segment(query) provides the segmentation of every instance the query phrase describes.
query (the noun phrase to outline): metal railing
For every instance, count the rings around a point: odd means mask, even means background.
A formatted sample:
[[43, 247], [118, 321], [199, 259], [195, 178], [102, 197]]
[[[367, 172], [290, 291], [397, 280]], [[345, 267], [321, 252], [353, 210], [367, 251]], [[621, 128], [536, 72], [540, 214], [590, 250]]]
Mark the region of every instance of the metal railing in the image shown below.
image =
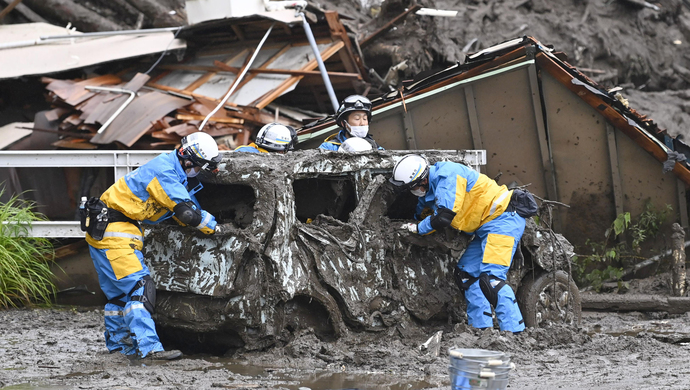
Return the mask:
[[[112, 167], [115, 181], [159, 155], [170, 151], [129, 151], [125, 150], [107, 151], [31, 151], [24, 150], [20, 151], [0, 151], [0, 168], [32, 168], [55, 167]], [[84, 232], [80, 231], [79, 221], [38, 221], [31, 224], [29, 235], [33, 237], [60, 238], [84, 238]]]
[[[0, 168], [30, 168], [53, 167], [112, 167], [115, 181], [161, 154], [170, 151], [124, 151], [24, 151], [0, 151]], [[38, 221], [32, 223], [28, 234], [33, 237], [58, 238], [83, 238], [85, 233], [81, 231], [79, 221]], [[466, 162], [479, 172], [479, 166], [486, 165], [486, 150], [466, 150]]]

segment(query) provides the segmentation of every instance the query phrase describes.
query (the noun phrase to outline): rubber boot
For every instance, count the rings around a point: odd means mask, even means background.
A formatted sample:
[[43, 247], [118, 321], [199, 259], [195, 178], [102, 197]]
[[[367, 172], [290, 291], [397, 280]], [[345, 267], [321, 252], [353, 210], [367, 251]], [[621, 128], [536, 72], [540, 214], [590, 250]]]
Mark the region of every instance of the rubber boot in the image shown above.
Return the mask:
[[178, 350], [171, 350], [167, 351], [163, 351], [151, 352], [143, 359], [148, 360], [171, 360], [176, 359], [182, 356], [182, 352]]

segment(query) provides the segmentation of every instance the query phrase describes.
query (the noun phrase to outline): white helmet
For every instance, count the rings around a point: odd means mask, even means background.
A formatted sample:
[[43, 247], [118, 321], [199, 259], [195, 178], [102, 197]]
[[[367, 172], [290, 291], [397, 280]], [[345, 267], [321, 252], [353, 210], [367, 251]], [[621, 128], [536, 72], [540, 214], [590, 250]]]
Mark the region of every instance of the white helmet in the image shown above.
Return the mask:
[[430, 164], [425, 157], [415, 154], [409, 154], [402, 157], [402, 159], [394, 166], [392, 177], [388, 180], [396, 186], [404, 188], [410, 188], [415, 187], [428, 176]]
[[351, 137], [344, 141], [338, 149], [339, 152], [345, 152], [349, 153], [369, 151], [373, 149], [372, 144], [365, 139], [357, 137]]
[[271, 151], [286, 152], [292, 148], [294, 139], [293, 136], [294, 130], [289, 126], [282, 125], [277, 123], [269, 123], [261, 128], [258, 133], [255, 142], [256, 145]]
[[194, 165], [198, 166], [207, 171], [216, 171], [221, 158], [218, 151], [218, 146], [212, 136], [204, 132], [196, 132], [182, 138], [181, 142], [181, 146], [178, 152], [178, 157], [186, 160], [190, 160]]

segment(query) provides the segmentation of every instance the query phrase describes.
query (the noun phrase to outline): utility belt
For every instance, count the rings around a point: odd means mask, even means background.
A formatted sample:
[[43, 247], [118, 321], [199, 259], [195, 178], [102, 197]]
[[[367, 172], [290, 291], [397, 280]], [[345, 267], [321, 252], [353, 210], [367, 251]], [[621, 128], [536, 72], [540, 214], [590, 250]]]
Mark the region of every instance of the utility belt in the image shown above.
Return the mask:
[[121, 212], [111, 208], [108, 208], [104, 202], [98, 198], [92, 196], [84, 205], [80, 206], [80, 224], [81, 230], [87, 232], [94, 240], [98, 241], [102, 240], [106, 229], [109, 223], [114, 222], [129, 222], [139, 227], [139, 221], [133, 219], [128, 217]]

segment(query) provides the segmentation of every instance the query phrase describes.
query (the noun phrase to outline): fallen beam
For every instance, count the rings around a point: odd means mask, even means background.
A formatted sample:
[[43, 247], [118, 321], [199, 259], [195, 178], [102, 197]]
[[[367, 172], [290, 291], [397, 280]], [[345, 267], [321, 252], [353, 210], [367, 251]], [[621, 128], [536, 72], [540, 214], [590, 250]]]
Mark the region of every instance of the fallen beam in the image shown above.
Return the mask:
[[[231, 124], [244, 124], [244, 119], [233, 118], [221, 117], [210, 117], [209, 121], [218, 123]], [[188, 121], [193, 120], [205, 120], [205, 115], [187, 114], [177, 114], [175, 119]]]
[[[298, 70], [278, 69], [262, 69], [257, 68], [249, 70], [249, 73], [258, 74], [283, 74], [295, 76], [322, 76], [319, 71]], [[362, 80], [362, 75], [355, 73], [333, 72], [327, 72], [330, 78], [347, 78], [359, 80]], [[232, 67], [220, 61], [214, 61], [214, 65], [219, 69], [239, 74], [240, 68]]]
[[690, 297], [675, 297], [659, 295], [633, 294], [581, 294], [582, 310], [589, 310], [612, 311], [639, 311], [643, 312], [652, 311], [665, 311], [674, 314], [680, 314], [690, 312]]
[[377, 30], [360, 41], [359, 44], [360, 47], [364, 47], [380, 35], [386, 32], [392, 28], [396, 24], [402, 20], [408, 15], [417, 11], [423, 7], [417, 3], [402, 13], [397, 16], [393, 19]]
[[0, 20], [1, 20], [15, 8], [23, 0], [15, 0], [6, 7], [6, 8], [1, 11], [0, 12]]

